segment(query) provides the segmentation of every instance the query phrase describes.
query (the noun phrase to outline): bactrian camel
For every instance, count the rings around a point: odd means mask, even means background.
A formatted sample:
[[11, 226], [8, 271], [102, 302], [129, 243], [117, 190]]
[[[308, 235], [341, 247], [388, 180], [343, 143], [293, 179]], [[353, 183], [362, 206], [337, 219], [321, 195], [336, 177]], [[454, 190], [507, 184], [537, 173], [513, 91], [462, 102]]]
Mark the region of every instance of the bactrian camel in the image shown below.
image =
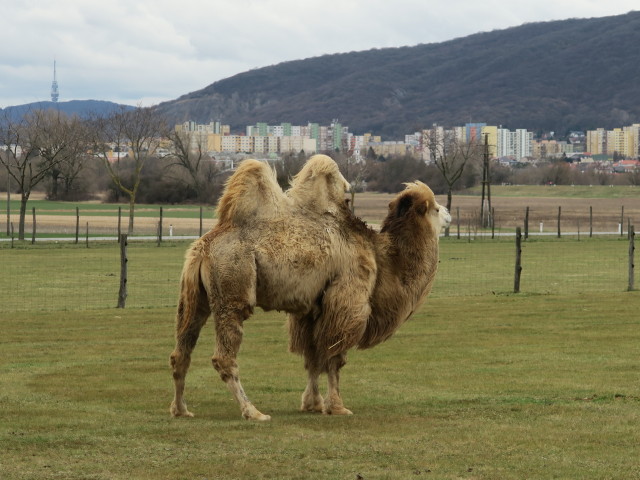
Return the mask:
[[[437, 268], [439, 231], [450, 223], [450, 214], [436, 202], [433, 192], [421, 182], [410, 183], [389, 205], [389, 212], [378, 233], [351, 214], [343, 195], [350, 186], [339, 172], [337, 165], [328, 156], [316, 155], [309, 160], [284, 193], [277, 183], [274, 173], [267, 164], [253, 160], [245, 160], [228, 181], [218, 206], [218, 222], [213, 229], [194, 242], [187, 252], [181, 278], [181, 288], [176, 318], [176, 346], [170, 358], [176, 392], [170, 410], [173, 416], [194, 416], [187, 408], [184, 396], [185, 378], [200, 331], [212, 313], [215, 319], [216, 345], [212, 363], [240, 406], [243, 418], [254, 420], [269, 420], [270, 416], [261, 413], [249, 400], [241, 384], [236, 360], [242, 339], [243, 325], [256, 307], [287, 312], [291, 351], [303, 355], [308, 373], [308, 384], [302, 396], [302, 410], [330, 414], [350, 414], [339, 394], [339, 371], [345, 363], [347, 351], [353, 347], [369, 348], [389, 338], [425, 299], [432, 287]], [[323, 372], [328, 376], [328, 393], [324, 399], [319, 393], [318, 378]]]

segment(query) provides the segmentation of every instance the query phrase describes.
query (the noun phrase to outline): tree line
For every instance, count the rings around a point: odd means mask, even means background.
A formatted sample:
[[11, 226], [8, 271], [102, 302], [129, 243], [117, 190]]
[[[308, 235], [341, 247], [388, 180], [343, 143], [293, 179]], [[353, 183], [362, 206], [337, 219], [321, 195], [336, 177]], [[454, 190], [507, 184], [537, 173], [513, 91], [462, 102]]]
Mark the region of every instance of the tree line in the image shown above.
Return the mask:
[[[215, 204], [232, 169], [231, 165], [219, 162], [207, 152], [201, 136], [190, 132], [175, 131], [155, 109], [139, 107], [132, 109], [123, 107], [109, 113], [88, 115], [83, 119], [53, 110], [33, 110], [16, 119], [6, 114], [0, 120], [0, 189], [7, 190], [8, 201], [11, 193], [20, 195], [18, 237], [23, 240], [27, 203], [33, 191], [45, 191], [49, 200], [83, 200], [99, 198], [111, 202], [126, 201], [129, 205], [128, 233], [133, 233], [135, 203], [186, 203]], [[426, 138], [425, 147], [429, 163], [410, 155], [379, 156], [371, 149], [358, 161], [348, 152], [337, 151], [325, 152], [335, 159], [345, 177], [353, 186], [351, 204], [355, 206], [356, 192], [365, 190], [395, 193], [404, 188], [403, 182], [419, 180], [429, 185], [435, 193], [447, 195], [447, 205], [451, 210], [452, 192], [472, 187], [480, 183], [547, 184], [600, 184], [627, 183], [640, 184], [640, 172], [618, 175], [590, 171], [581, 172], [562, 159], [533, 166], [505, 167], [491, 161], [488, 172], [485, 151], [481, 142], [466, 142], [447, 136], [443, 138]], [[307, 159], [305, 152], [283, 154], [274, 166], [279, 183], [285, 189]]]

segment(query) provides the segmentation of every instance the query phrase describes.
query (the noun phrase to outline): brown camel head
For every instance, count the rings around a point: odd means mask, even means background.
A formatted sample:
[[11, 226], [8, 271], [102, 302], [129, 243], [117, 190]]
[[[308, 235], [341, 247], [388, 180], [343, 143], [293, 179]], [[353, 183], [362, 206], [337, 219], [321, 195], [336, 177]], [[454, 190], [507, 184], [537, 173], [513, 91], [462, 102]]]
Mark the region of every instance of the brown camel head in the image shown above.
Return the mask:
[[435, 196], [430, 188], [420, 181], [405, 183], [406, 187], [389, 205], [389, 213], [383, 224], [381, 232], [393, 230], [395, 225], [405, 224], [409, 221], [419, 227], [430, 228], [436, 235], [443, 229], [448, 227], [451, 222], [451, 217], [447, 209], [436, 201]]

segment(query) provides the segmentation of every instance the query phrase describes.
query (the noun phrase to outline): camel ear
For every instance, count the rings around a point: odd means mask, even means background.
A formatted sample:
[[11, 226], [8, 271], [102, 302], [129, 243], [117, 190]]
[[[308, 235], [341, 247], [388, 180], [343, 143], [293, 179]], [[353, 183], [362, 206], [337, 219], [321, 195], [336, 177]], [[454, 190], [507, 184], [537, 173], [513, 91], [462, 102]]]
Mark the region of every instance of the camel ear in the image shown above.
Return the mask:
[[429, 207], [429, 202], [427, 201], [423, 203], [418, 203], [416, 207], [416, 211], [419, 215], [424, 216], [426, 213]]
[[406, 215], [406, 214], [411, 208], [413, 204], [413, 197], [410, 195], [403, 195], [399, 200], [397, 205], [396, 212], [397, 217], [402, 217]]

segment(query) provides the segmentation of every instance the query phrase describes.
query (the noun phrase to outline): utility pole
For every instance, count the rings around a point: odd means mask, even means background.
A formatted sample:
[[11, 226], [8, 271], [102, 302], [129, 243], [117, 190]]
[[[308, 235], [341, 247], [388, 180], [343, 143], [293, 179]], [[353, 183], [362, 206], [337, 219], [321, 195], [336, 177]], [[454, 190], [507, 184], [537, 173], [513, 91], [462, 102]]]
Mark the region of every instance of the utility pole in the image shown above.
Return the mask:
[[[483, 165], [482, 188], [482, 194], [480, 216], [481, 223], [483, 227], [491, 225], [493, 221], [492, 217], [491, 196], [490, 187], [491, 181], [490, 172], [489, 155], [488, 134], [484, 133]], [[487, 206], [485, 210], [485, 195]], [[487, 220], [485, 223], [485, 211], [486, 213]]]

